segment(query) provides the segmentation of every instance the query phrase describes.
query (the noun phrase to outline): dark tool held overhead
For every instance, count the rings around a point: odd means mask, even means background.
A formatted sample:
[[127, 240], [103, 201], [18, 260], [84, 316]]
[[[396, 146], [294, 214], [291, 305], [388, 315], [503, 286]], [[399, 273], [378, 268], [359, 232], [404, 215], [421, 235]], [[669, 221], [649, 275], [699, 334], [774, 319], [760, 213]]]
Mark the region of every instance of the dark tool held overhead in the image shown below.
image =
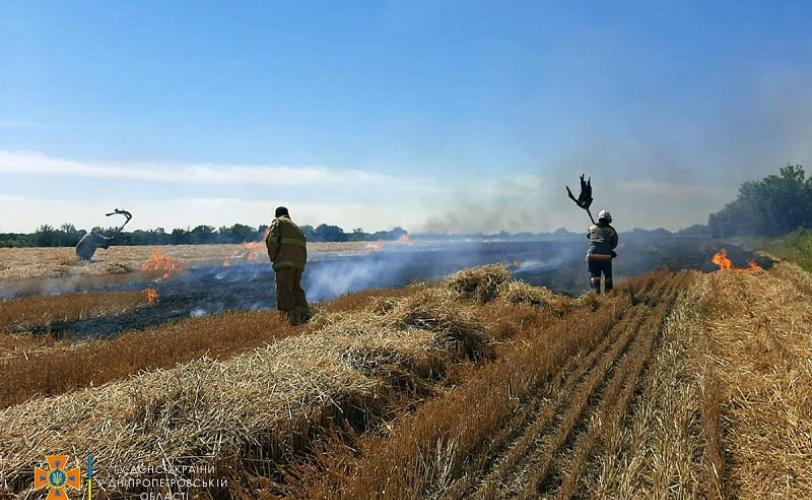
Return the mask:
[[580, 184], [581, 190], [577, 199], [575, 197], [569, 187], [566, 187], [568, 195], [577, 205], [586, 211], [593, 224], [596, 223], [591, 213], [590, 208], [593, 201], [592, 194], [591, 178], [585, 180], [585, 176], [583, 173], [580, 177]]
[[125, 210], [121, 210], [116, 208], [113, 212], [107, 213], [106, 216], [119, 215], [124, 215], [126, 219], [124, 223], [119, 227], [117, 228], [116, 232], [121, 232], [123, 229], [132, 218], [132, 214]]

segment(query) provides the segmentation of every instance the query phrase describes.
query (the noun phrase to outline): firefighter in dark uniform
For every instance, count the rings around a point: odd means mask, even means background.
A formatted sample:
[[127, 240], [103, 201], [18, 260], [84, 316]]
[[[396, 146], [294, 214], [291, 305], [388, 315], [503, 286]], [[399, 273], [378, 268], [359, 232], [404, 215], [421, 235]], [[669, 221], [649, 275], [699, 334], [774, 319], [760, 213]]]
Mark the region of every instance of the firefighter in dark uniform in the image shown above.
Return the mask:
[[611, 226], [612, 216], [607, 210], [602, 210], [598, 216], [598, 222], [590, 227], [587, 234], [590, 244], [586, 258], [590, 275], [590, 281], [591, 289], [597, 293], [601, 293], [601, 275], [604, 279], [604, 289], [607, 293], [613, 289], [612, 270], [612, 261], [617, 255], [614, 251], [618, 243], [618, 235], [615, 229]]
[[310, 318], [310, 313], [305, 294], [301, 284], [302, 277], [307, 259], [306, 238], [302, 231], [290, 218], [287, 207], [278, 207], [275, 212], [275, 218], [271, 225], [266, 241], [269, 256], [276, 274], [276, 286], [277, 308], [286, 314], [293, 325], [305, 324]]

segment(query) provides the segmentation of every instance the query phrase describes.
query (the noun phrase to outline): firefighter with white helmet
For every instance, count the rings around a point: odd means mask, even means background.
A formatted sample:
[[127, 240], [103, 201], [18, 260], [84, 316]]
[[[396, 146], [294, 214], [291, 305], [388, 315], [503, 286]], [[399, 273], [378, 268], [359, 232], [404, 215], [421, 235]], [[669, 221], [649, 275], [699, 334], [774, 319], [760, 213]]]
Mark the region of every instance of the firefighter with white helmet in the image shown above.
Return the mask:
[[590, 275], [590, 281], [591, 289], [597, 293], [601, 293], [601, 276], [604, 280], [604, 289], [607, 293], [613, 289], [612, 270], [612, 259], [618, 255], [614, 251], [618, 243], [618, 235], [616, 231], [611, 225], [612, 217], [608, 210], [603, 209], [598, 215], [598, 221], [589, 227], [587, 237], [590, 243], [586, 258]]

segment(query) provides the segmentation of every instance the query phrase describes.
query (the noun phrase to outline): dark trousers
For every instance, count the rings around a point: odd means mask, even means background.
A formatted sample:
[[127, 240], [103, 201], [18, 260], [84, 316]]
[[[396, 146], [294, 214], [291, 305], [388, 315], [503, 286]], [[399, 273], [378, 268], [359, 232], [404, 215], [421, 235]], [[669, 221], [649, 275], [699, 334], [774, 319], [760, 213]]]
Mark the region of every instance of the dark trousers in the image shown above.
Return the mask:
[[291, 316], [297, 313], [302, 314], [307, 312], [308, 308], [305, 293], [301, 286], [302, 271], [297, 269], [287, 268], [276, 271], [276, 283], [277, 309]]
[[612, 260], [607, 260], [605, 261], [588, 261], [588, 267], [590, 275], [590, 281], [591, 289], [597, 293], [601, 293], [601, 274], [604, 278], [604, 290], [607, 292], [613, 289], [612, 270]]

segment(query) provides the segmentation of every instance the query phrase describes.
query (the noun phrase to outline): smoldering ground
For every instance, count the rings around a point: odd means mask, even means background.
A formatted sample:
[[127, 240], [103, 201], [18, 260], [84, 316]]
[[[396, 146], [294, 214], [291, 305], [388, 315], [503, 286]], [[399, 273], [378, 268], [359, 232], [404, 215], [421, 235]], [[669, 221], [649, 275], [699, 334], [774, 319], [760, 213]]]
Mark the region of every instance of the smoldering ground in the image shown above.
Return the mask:
[[[303, 283], [310, 302], [321, 302], [361, 289], [400, 287], [416, 280], [436, 280], [464, 268], [491, 263], [505, 263], [517, 279], [575, 295], [586, 291], [588, 284], [584, 255], [587, 241], [569, 239], [556, 241], [483, 241], [422, 243], [411, 246], [392, 246], [358, 255], [341, 255], [318, 258], [308, 263]], [[125, 330], [146, 328], [169, 321], [220, 313], [229, 310], [255, 310], [275, 307], [274, 274], [269, 263], [232, 264], [228, 266], [206, 266], [191, 268], [160, 281], [137, 280], [94, 288], [102, 290], [142, 290], [146, 285], [159, 291], [157, 303], [133, 312], [67, 323], [54, 323], [37, 328], [37, 332], [71, 336], [76, 338], [112, 335]], [[720, 244], [692, 238], [630, 238], [622, 243], [615, 269], [617, 280], [664, 267], [674, 270], [691, 267], [709, 271], [717, 269], [710, 261], [712, 255], [720, 249]], [[742, 266], [753, 254], [736, 247], [728, 247], [734, 262]]]

